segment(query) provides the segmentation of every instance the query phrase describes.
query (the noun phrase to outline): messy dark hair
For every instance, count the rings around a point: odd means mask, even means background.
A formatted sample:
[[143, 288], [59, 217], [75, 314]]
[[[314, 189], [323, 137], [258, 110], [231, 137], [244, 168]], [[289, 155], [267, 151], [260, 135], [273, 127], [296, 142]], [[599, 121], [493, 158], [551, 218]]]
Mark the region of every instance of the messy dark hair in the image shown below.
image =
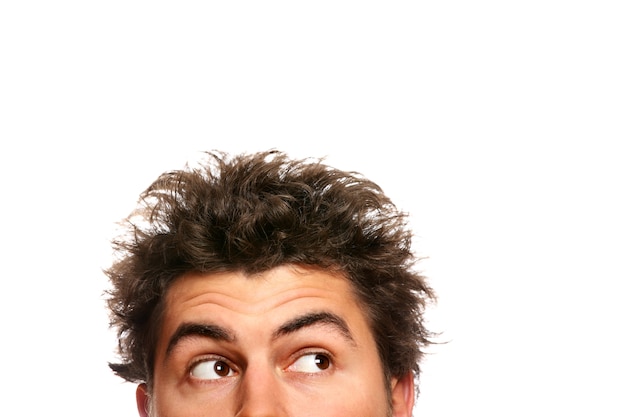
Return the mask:
[[116, 374], [129, 381], [151, 383], [156, 341], [166, 291], [175, 279], [186, 273], [241, 272], [252, 274], [288, 264], [332, 270], [348, 278], [371, 326], [386, 377], [400, 377], [411, 371], [419, 377], [419, 365], [432, 336], [425, 326], [424, 311], [434, 295], [424, 278], [414, 269], [416, 259], [410, 248], [412, 235], [407, 226], [407, 216], [397, 208], [376, 184], [353, 172], [344, 172], [325, 165], [322, 160], [295, 160], [277, 151], [230, 156], [217, 152], [207, 153], [208, 158], [197, 167], [164, 173], [141, 194], [138, 207], [123, 223], [126, 231], [113, 242], [115, 261], [106, 271], [112, 285], [108, 293], [111, 325], [118, 333], [120, 362], [109, 365]]

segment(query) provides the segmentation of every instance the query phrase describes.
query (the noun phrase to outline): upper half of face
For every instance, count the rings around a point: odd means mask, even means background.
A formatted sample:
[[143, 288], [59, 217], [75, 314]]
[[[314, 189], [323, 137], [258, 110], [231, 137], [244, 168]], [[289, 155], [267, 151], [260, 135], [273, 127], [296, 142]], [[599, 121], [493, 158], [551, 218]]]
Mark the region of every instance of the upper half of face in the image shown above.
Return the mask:
[[[397, 398], [388, 396], [386, 384], [375, 341], [364, 312], [354, 296], [349, 281], [343, 277], [320, 270], [283, 266], [252, 277], [241, 273], [189, 274], [181, 277], [172, 284], [166, 296], [164, 314], [156, 349], [153, 385], [149, 399], [141, 388], [138, 392], [139, 409], [147, 401], [152, 409], [152, 416], [168, 417], [221, 416], [334, 416], [385, 417], [390, 411], [390, 404], [396, 404]], [[404, 393], [413, 390], [412, 378]]]

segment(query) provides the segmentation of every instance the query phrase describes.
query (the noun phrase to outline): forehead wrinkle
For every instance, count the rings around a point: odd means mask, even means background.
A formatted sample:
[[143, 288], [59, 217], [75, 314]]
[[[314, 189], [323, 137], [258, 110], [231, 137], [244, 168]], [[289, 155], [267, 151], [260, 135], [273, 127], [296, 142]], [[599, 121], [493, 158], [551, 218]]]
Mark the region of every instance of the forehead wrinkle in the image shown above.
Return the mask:
[[288, 288], [280, 291], [271, 293], [261, 297], [256, 297], [252, 300], [245, 298], [234, 296], [230, 292], [212, 290], [209, 292], [202, 291], [197, 295], [183, 298], [181, 293], [168, 297], [167, 305], [170, 307], [167, 310], [171, 313], [177, 310], [183, 310], [199, 308], [205, 305], [213, 305], [219, 308], [223, 308], [243, 314], [250, 315], [262, 314], [285, 305], [294, 301], [318, 299], [326, 300], [328, 297], [324, 289], [314, 288]]
[[[266, 300], [276, 300], [274, 305], [279, 306], [289, 301], [289, 293], [281, 298], [281, 294], [297, 291], [292, 297], [297, 298], [303, 293], [309, 292], [312, 296], [319, 295], [323, 297], [328, 297], [327, 293], [328, 287], [326, 283], [330, 278], [332, 282], [343, 281], [350, 293], [352, 292], [349, 284], [344, 276], [323, 271], [304, 269], [291, 265], [276, 268], [254, 276], [247, 275], [241, 272], [208, 274], [200, 273], [191, 273], [183, 275], [175, 282], [168, 292], [168, 299], [176, 298], [179, 305], [196, 304], [205, 304], [203, 300], [197, 301], [198, 297], [220, 297], [227, 301], [232, 298], [236, 303], [243, 302], [245, 306], [262, 303]], [[284, 288], [277, 291], [275, 287]], [[316, 278], [310, 280], [311, 276]], [[213, 298], [209, 301], [213, 303]]]

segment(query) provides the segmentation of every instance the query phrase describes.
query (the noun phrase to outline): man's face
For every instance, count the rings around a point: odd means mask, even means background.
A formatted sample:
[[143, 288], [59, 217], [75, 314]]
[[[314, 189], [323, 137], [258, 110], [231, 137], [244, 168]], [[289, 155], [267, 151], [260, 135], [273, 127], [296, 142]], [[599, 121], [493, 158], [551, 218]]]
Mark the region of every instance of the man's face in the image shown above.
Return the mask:
[[413, 375], [392, 380], [389, 397], [374, 338], [364, 315], [351, 290], [350, 283], [343, 277], [316, 270], [281, 266], [253, 278], [236, 273], [186, 275], [175, 281], [167, 293], [163, 321], [157, 344], [152, 392], [147, 393], [144, 384], [137, 389], [137, 401], [140, 415], [155, 417], [245, 416], [340, 417], [363, 417], [410, 416], [413, 403]]

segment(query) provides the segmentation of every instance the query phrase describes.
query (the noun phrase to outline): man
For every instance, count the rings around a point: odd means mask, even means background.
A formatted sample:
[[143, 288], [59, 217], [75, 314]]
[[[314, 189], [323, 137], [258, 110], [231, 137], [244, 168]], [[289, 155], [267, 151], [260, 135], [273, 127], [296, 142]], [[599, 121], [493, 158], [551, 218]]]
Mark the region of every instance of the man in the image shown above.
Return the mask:
[[107, 273], [113, 286], [108, 299], [113, 326], [118, 330], [121, 362], [109, 365], [121, 378], [138, 383], [136, 398], [140, 416], [163, 417], [229, 416], [411, 417], [420, 362], [431, 335], [424, 326], [423, 311], [434, 295], [425, 281], [413, 268], [414, 259], [410, 249], [411, 237], [404, 214], [397, 209], [377, 185], [355, 173], [344, 172], [312, 160], [293, 160], [283, 153], [274, 151], [232, 156], [209, 152], [207, 161], [198, 168], [164, 173], [142, 194], [138, 209], [127, 219], [128, 233], [114, 242], [117, 258]]

